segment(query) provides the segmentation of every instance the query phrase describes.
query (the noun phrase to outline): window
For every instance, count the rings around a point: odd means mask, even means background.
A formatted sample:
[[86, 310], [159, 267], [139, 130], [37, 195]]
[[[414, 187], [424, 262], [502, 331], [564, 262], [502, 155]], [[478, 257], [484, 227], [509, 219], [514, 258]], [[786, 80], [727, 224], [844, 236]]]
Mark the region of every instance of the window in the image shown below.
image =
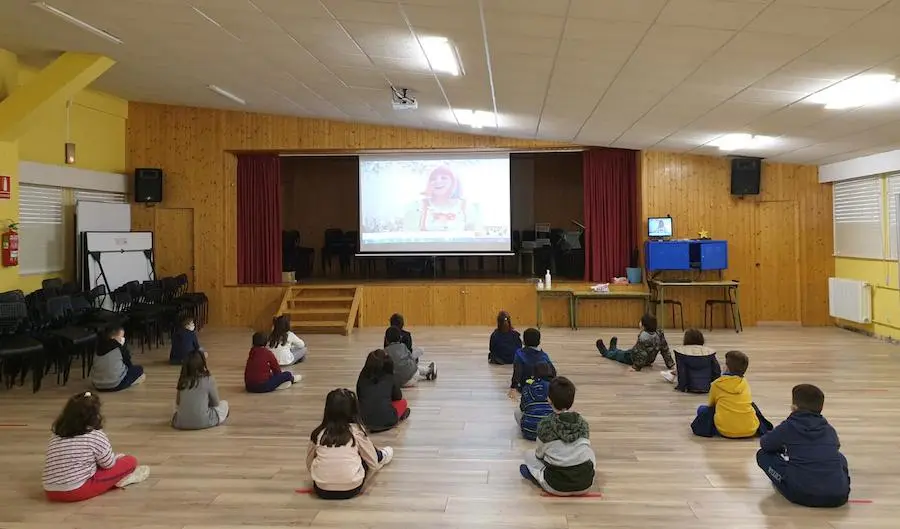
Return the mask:
[[127, 203], [128, 199], [127, 195], [120, 193], [103, 191], [83, 190], [75, 190], [75, 202], [85, 201], [92, 202], [115, 203]]
[[19, 263], [20, 272], [24, 274], [36, 274], [62, 271], [65, 267], [65, 237], [63, 207], [63, 189], [59, 188], [21, 184], [19, 190], [19, 230], [20, 240]]
[[880, 177], [869, 177], [860, 179], [836, 182], [834, 186], [833, 200], [834, 228], [834, 247], [836, 256], [880, 259], [884, 258], [884, 250], [882, 226], [882, 181]]
[[897, 195], [900, 194], [900, 173], [888, 175], [887, 180], [887, 191], [889, 230], [888, 239], [890, 244], [889, 255], [890, 259], [898, 259], [898, 247], [900, 247], [900, 240], [898, 240], [898, 236]]

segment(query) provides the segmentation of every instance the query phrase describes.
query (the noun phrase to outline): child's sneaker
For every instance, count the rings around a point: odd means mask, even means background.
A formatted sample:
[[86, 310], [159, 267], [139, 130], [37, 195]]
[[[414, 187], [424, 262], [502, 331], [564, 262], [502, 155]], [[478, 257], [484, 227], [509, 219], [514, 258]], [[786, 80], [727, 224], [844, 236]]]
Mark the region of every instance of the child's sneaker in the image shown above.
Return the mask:
[[519, 468], [521, 476], [527, 480], [537, 485], [539, 485], [536, 479], [531, 473], [527, 465], [521, 464]]
[[143, 465], [139, 465], [133, 472], [116, 483], [116, 488], [124, 488], [130, 485], [144, 481], [149, 477], [150, 471], [149, 466]]
[[608, 350], [604, 343], [603, 339], [598, 339], [595, 343], [596, 347], [601, 354], [605, 356]]
[[392, 448], [388, 446], [379, 449], [382, 455], [381, 464], [386, 465], [391, 462], [394, 453]]
[[675, 384], [676, 380], [676, 374], [671, 371], [666, 370], [659, 373], [667, 382]]
[[292, 386], [292, 382], [288, 381], [286, 381], [276, 387], [276, 391], [285, 390], [291, 387]]
[[614, 350], [617, 349], [617, 336], [616, 338], [615, 336], [611, 338], [609, 348], [610, 350]]
[[297, 373], [292, 373], [293, 379], [293, 383], [297, 383], [301, 381], [302, 379], [302, 375]]
[[146, 375], [145, 374], [141, 374], [132, 384], [132, 386], [138, 385], [143, 383], [146, 379]]
[[435, 380], [437, 377], [436, 365], [434, 362], [430, 362], [429, 366], [429, 370], [426, 376], [426, 380]]

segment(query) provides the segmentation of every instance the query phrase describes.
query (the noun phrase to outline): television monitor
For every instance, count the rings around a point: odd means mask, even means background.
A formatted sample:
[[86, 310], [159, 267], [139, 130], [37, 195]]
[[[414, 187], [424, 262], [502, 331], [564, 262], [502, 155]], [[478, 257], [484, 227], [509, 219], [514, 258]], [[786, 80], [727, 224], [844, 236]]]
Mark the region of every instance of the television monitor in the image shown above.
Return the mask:
[[648, 236], [651, 238], [669, 238], [673, 236], [673, 225], [671, 217], [652, 217], [648, 219]]

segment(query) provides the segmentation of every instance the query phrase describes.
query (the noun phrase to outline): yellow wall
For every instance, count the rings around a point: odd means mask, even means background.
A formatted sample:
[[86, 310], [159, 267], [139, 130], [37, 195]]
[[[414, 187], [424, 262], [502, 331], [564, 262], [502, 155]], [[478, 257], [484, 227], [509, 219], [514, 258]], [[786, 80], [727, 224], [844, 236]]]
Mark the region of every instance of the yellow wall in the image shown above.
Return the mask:
[[[841, 320], [839, 324], [860, 329], [879, 336], [900, 339], [900, 282], [898, 282], [898, 262], [894, 260], [864, 259], [857, 258], [835, 257], [835, 277], [865, 281], [873, 286], [872, 324], [865, 325]], [[887, 184], [884, 176], [881, 175], [883, 208], [882, 222], [884, 255], [889, 255], [889, 231]]]
[[[69, 141], [76, 143], [76, 167], [104, 172], [121, 173], [126, 172], [126, 130], [128, 107], [127, 101], [95, 91], [84, 90], [73, 99], [69, 112]], [[18, 220], [18, 164], [21, 160], [62, 165], [66, 138], [66, 105], [60, 105], [42, 114], [32, 127], [16, 142], [0, 142], [0, 175], [12, 175], [12, 199], [0, 201], [0, 229], [5, 230], [9, 219]], [[21, 289], [27, 293], [40, 287], [43, 279], [58, 275], [68, 279], [74, 279], [73, 263], [68, 263], [62, 274], [20, 276], [17, 268], [0, 267], [0, 290]], [[15, 79], [20, 87], [37, 73], [34, 69], [19, 65], [12, 54], [0, 49], [0, 79]], [[67, 237], [72, 230], [73, 208], [71, 193], [67, 193], [66, 229]], [[0, 86], [0, 98], [7, 96]]]

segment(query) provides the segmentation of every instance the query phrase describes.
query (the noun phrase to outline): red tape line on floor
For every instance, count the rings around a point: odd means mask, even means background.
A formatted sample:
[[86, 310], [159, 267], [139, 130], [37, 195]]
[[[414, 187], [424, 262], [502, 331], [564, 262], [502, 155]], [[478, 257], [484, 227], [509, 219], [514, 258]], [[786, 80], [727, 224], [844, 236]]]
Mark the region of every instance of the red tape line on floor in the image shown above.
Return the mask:
[[309, 494], [313, 493], [313, 489], [311, 488], [300, 488], [295, 490], [296, 493], [301, 494]]
[[602, 498], [602, 493], [598, 492], [590, 492], [585, 494], [568, 496], [559, 496], [550, 494], [546, 492], [542, 492], [541, 495], [543, 497], [547, 497], [564, 499], [587, 498]]
[[870, 504], [874, 503], [873, 500], [867, 499], [851, 499], [850, 498], [849, 503], [854, 504]]

